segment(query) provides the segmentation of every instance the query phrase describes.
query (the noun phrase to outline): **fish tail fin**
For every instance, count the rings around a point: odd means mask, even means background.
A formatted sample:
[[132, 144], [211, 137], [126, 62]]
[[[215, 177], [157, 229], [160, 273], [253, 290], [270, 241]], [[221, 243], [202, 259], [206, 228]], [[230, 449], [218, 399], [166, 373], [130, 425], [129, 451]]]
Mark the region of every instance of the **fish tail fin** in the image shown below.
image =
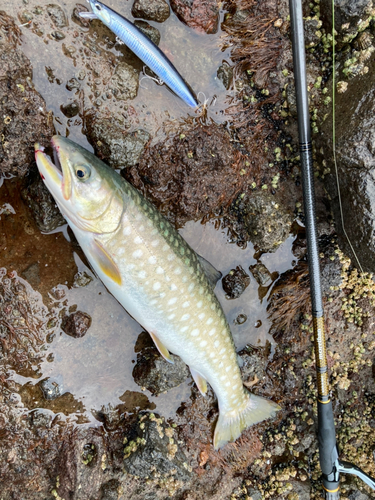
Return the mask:
[[268, 418], [275, 416], [276, 412], [281, 409], [276, 403], [250, 393], [246, 390], [248, 397], [248, 403], [244, 410], [233, 416], [233, 412], [220, 411], [219, 418], [215, 428], [214, 443], [214, 447], [216, 450], [222, 447], [230, 441], [235, 441], [245, 429]]

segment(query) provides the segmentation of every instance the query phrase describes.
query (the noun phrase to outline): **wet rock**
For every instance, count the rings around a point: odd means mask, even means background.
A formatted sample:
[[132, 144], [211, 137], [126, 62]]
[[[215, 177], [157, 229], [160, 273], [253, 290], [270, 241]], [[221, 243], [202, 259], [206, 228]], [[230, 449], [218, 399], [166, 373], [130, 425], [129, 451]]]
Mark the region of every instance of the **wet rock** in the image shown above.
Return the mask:
[[79, 104], [76, 100], [72, 102], [65, 105], [61, 105], [60, 108], [63, 113], [66, 117], [71, 118], [75, 116], [79, 113]]
[[133, 376], [135, 381], [139, 386], [147, 388], [153, 394], [159, 394], [179, 385], [185, 381], [189, 375], [189, 370], [185, 363], [178, 356], [171, 354], [173, 364], [166, 361], [159, 353], [155, 347], [144, 347], [141, 352], [137, 354], [137, 362], [133, 370]]
[[367, 494], [364, 492], [358, 490], [354, 490], [356, 491], [352, 491], [348, 496], [348, 499], [351, 500], [370, 500], [371, 497]]
[[237, 266], [237, 268], [230, 271], [226, 276], [222, 278], [222, 285], [224, 290], [226, 294], [226, 299], [235, 299], [239, 297], [244, 291], [250, 283], [250, 278], [241, 266]]
[[132, 13], [133, 17], [137, 18], [141, 18], [158, 22], [164, 22], [170, 15], [170, 9], [168, 3], [164, 0], [135, 0], [132, 7]]
[[105, 483], [101, 486], [101, 493], [100, 500], [118, 500], [119, 496], [119, 491], [120, 483], [119, 481], [115, 479], [111, 479], [111, 480]]
[[218, 79], [222, 82], [224, 86], [227, 90], [231, 87], [233, 79], [233, 68], [225, 61], [223, 61], [223, 64], [218, 68], [217, 75]]
[[254, 265], [249, 267], [250, 270], [255, 279], [261, 287], [267, 287], [272, 283], [273, 279], [271, 274], [264, 264], [260, 263], [258, 263]]
[[76, 311], [63, 319], [61, 327], [64, 332], [68, 335], [75, 338], [80, 338], [84, 336], [91, 325], [92, 320], [90, 316], [86, 313], [81, 311]]
[[203, 126], [199, 125], [175, 136], [165, 143], [159, 143], [152, 147], [147, 148], [140, 159], [139, 166], [131, 169], [125, 173], [128, 180], [136, 187], [165, 214], [174, 223], [181, 225], [188, 220], [196, 220], [205, 215], [211, 215], [220, 212], [224, 207], [228, 207], [241, 188], [244, 178], [241, 174], [241, 170], [246, 161], [239, 152], [233, 149], [230, 137], [226, 130], [217, 125]]
[[21, 193], [23, 198], [27, 203], [31, 211], [37, 225], [41, 232], [49, 232], [66, 223], [64, 218], [58, 208], [52, 196], [39, 176], [34, 181], [23, 189]]
[[297, 498], [300, 500], [310, 500], [311, 498], [311, 485], [309, 481], [304, 481], [306, 482], [291, 480], [290, 483], [292, 487], [291, 491], [297, 494]]
[[17, 46], [17, 42], [20, 32], [12, 19], [4, 13], [0, 11], [0, 139], [0, 175], [25, 175], [30, 165], [34, 160], [34, 143], [39, 141], [43, 146], [47, 145], [49, 137], [53, 135], [53, 126], [51, 118], [47, 113], [44, 100], [35, 90], [32, 83], [32, 70], [30, 62]]
[[80, 4], [76, 4], [75, 8], [73, 10], [72, 17], [73, 21], [79, 25], [87, 28], [90, 24], [90, 20], [88, 19], [83, 18], [78, 15], [82, 12], [89, 12], [89, 9], [84, 5]]
[[112, 86], [111, 90], [113, 91], [113, 86], [116, 90], [115, 94], [117, 99], [129, 100], [134, 99], [137, 95], [139, 85], [139, 81], [138, 72], [134, 67], [129, 64], [125, 62], [121, 62], [117, 65], [114, 76], [112, 78]]
[[320, 273], [322, 294], [325, 296], [331, 295], [334, 288], [340, 286], [343, 280], [342, 275], [342, 265], [337, 254], [333, 245], [328, 245], [323, 248], [320, 244], [320, 253], [321, 257], [320, 262]]
[[148, 24], [147, 22], [139, 20], [135, 20], [134, 24], [156, 45], [159, 45], [161, 36], [160, 33], [158, 29]]
[[32, 286], [36, 288], [38, 287], [41, 281], [40, 274], [40, 268], [39, 263], [36, 262], [27, 267], [26, 269], [22, 271], [22, 277], [27, 280], [30, 284]]
[[321, 34], [319, 30], [321, 23], [318, 19], [312, 18], [313, 19], [308, 19], [304, 21], [304, 29], [305, 43], [305, 47], [312, 48], [319, 44], [321, 40]]
[[18, 14], [18, 17], [21, 23], [24, 24], [28, 23], [33, 20], [33, 15], [30, 11], [26, 10], [24, 10]]
[[96, 151], [96, 154], [109, 163], [111, 167], [120, 169], [133, 166], [137, 164], [146, 144], [150, 138], [149, 134], [145, 131], [139, 130], [128, 134], [124, 129], [123, 125], [118, 121], [112, 118], [98, 118], [88, 123], [88, 136]]
[[51, 36], [54, 40], [59, 41], [64, 39], [65, 37], [65, 35], [60, 31], [53, 31], [51, 34]]
[[266, 347], [254, 348], [249, 346], [244, 349], [237, 354], [242, 361], [241, 366], [240, 366], [242, 378], [244, 382], [250, 382], [258, 380], [263, 380], [265, 376], [265, 372], [267, 365], [268, 361], [267, 360], [269, 352], [269, 348], [267, 345]]
[[39, 386], [43, 394], [43, 397], [47, 400], [53, 400], [61, 396], [62, 394], [62, 386], [56, 381], [50, 378], [46, 378], [48, 379], [42, 380], [39, 384]]
[[48, 6], [47, 4], [47, 12], [48, 14], [51, 18], [54, 24], [57, 28], [62, 28], [68, 26], [68, 22], [67, 17], [64, 12], [62, 8], [58, 5], [53, 4], [49, 4]]
[[216, 33], [218, 29], [219, 19], [219, 8], [216, 0], [171, 0], [170, 4], [173, 11], [182, 22], [188, 26], [195, 29], [200, 32], [204, 32], [208, 34]]
[[[335, 0], [334, 4], [335, 12], [335, 18], [336, 40], [339, 48], [346, 43], [350, 43], [357, 35], [368, 27], [375, 13], [375, 3], [371, 0], [358, 0], [354, 1], [344, 0]], [[321, 0], [320, 5], [321, 17], [323, 21], [323, 25], [330, 34], [332, 30], [332, 4], [331, 0]]]
[[79, 90], [81, 86], [80, 82], [76, 79], [78, 78], [72, 77], [66, 84], [66, 86], [67, 90], [71, 91], [75, 90]]
[[290, 230], [292, 223], [292, 215], [284, 210], [275, 198], [271, 195], [263, 191], [258, 191], [248, 198], [243, 210], [243, 216], [250, 241], [260, 250], [264, 252], [274, 252], [289, 235]]
[[74, 277], [73, 287], [77, 288], [78, 287], [84, 287], [89, 285], [93, 280], [94, 279], [90, 276], [84, 271], [79, 271]]
[[177, 435], [173, 428], [166, 424], [164, 420], [151, 413], [143, 415], [136, 424], [129, 435], [125, 444], [124, 455], [124, 466], [127, 472], [144, 479], [160, 478], [163, 482], [168, 478], [183, 481], [188, 481], [191, 476], [191, 469], [187, 462], [187, 458], [177, 444]]
[[[336, 104], [336, 154], [341, 193], [341, 202], [346, 232], [364, 270], [373, 272], [375, 264], [375, 182], [374, 174], [375, 160], [375, 116], [373, 111], [375, 106], [375, 96], [373, 90], [373, 84], [375, 77], [375, 65], [371, 64], [367, 74], [348, 81], [348, 86], [345, 93], [337, 93]], [[331, 172], [324, 176], [325, 186], [330, 196], [339, 239], [339, 244], [351, 258], [354, 265], [358, 265], [345, 236], [342, 226], [335, 171], [335, 166], [332, 160], [331, 117], [329, 116], [323, 125], [317, 141], [317, 149], [320, 153], [318, 159], [326, 173], [329, 168]]]

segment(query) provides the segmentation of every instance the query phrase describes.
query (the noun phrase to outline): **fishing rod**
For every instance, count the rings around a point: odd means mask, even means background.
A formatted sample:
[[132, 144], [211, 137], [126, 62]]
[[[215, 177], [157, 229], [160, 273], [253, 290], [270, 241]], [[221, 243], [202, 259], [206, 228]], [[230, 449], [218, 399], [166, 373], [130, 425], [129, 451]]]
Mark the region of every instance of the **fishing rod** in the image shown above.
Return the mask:
[[318, 393], [317, 401], [318, 413], [318, 435], [319, 457], [322, 474], [322, 484], [326, 500], [335, 500], [340, 498], [339, 483], [341, 473], [351, 474], [360, 478], [375, 491], [375, 480], [359, 468], [351, 463], [340, 460], [336, 437], [334, 418], [329, 388], [323, 306], [320, 275], [319, 254], [316, 224], [312, 147], [307, 87], [302, 3], [301, 0], [289, 0], [292, 40], [294, 74], [297, 104], [299, 143], [306, 232], [308, 261], [310, 280], [310, 291], [312, 307], [314, 339]]

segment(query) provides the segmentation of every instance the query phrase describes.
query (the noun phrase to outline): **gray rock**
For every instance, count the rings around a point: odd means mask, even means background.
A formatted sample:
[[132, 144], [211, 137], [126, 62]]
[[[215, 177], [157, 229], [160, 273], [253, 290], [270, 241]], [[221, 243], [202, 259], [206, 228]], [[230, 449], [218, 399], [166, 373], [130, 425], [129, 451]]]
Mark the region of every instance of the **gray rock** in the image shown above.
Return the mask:
[[217, 72], [217, 76], [219, 80], [223, 83], [224, 87], [228, 90], [231, 86], [233, 79], [233, 68], [225, 61], [223, 61], [223, 64], [218, 68]]
[[164, 22], [170, 15], [170, 9], [168, 3], [164, 0], [135, 0], [132, 9], [132, 15], [136, 18], [141, 18], [158, 22]]
[[177, 444], [177, 435], [173, 428], [167, 425], [163, 419], [158, 417], [151, 413], [143, 415], [136, 424], [132, 431], [128, 436], [124, 451], [124, 466], [127, 472], [133, 475], [143, 478], [158, 478], [162, 480], [171, 477], [178, 480], [187, 481], [191, 478], [191, 467], [188, 465], [186, 456], [179, 448]]
[[112, 78], [112, 85], [111, 89], [117, 99], [129, 100], [134, 99], [137, 95], [139, 84], [139, 80], [138, 71], [134, 67], [129, 64], [125, 62], [120, 62], [117, 66], [114, 76]]
[[47, 400], [53, 400], [61, 396], [62, 394], [62, 388], [60, 384], [56, 381], [50, 378], [46, 378], [39, 383], [39, 387], [41, 388], [43, 395], [43, 397]]
[[357, 490], [356, 490], [352, 492], [348, 495], [349, 500], [369, 500], [373, 497], [371, 497], [367, 494], [364, 492]]
[[52, 196], [39, 176], [29, 186], [23, 189], [21, 193], [23, 198], [28, 205], [39, 229], [44, 232], [49, 232], [66, 223], [65, 219], [61, 214]]
[[159, 30], [146, 22], [141, 20], [135, 20], [134, 24], [156, 45], [159, 45], [161, 36]]
[[250, 283], [250, 278], [241, 266], [237, 266], [237, 268], [230, 271], [227, 275], [222, 278], [222, 285], [224, 290], [226, 294], [226, 299], [235, 299], [239, 297], [244, 291]]
[[149, 140], [150, 136], [147, 132], [140, 130], [130, 133], [126, 132], [121, 122], [111, 119], [106, 118], [102, 119], [98, 118], [87, 124], [89, 138], [95, 149], [97, 154], [103, 159], [107, 161], [114, 168], [124, 168], [133, 166], [137, 164], [146, 144]]
[[[374, 113], [375, 103], [375, 95], [373, 85], [375, 77], [375, 64], [372, 63], [369, 72], [365, 75], [348, 81], [348, 87], [345, 93], [336, 93], [336, 154], [344, 223], [346, 232], [364, 270], [372, 273], [375, 268], [375, 117]], [[332, 129], [331, 120], [329, 116], [322, 127], [321, 132], [317, 140], [317, 149], [320, 153], [319, 162], [324, 165], [325, 173], [330, 168], [330, 173], [326, 174], [324, 180], [326, 188], [330, 196], [338, 234], [340, 247], [352, 258], [352, 264], [357, 264], [343, 231], [336, 181], [335, 166], [332, 160]]]
[[[334, 0], [335, 16], [335, 28], [337, 33], [336, 38], [339, 47], [344, 44], [349, 42], [356, 37], [358, 33], [366, 29], [375, 13], [375, 2], [372, 0]], [[332, 30], [332, 0], [321, 0], [320, 4], [321, 12], [321, 17], [323, 21], [323, 25], [330, 34]]]
[[292, 491], [296, 493], [297, 493], [298, 497], [299, 500], [310, 500], [311, 498], [311, 485], [309, 481], [304, 482], [292, 480], [288, 482], [290, 482], [292, 486]]
[[120, 482], [116, 479], [112, 479], [102, 485], [101, 488], [101, 493], [100, 500], [118, 500], [119, 496], [119, 492]]
[[247, 490], [247, 496], [248, 500], [261, 500], [262, 496], [262, 495], [259, 490], [252, 488], [251, 488]]
[[288, 237], [292, 222], [292, 215], [286, 212], [272, 195], [263, 191], [259, 191], [253, 193], [247, 202], [243, 210], [243, 216], [250, 241], [260, 250], [264, 252], [274, 252], [280, 245]]
[[312, 48], [319, 44], [319, 43], [321, 39], [321, 34], [319, 37], [319, 30], [321, 23], [317, 19], [313, 18], [312, 19], [308, 19], [304, 21], [304, 30], [305, 42], [305, 46], [309, 48]]
[[47, 7], [47, 12], [48, 14], [51, 18], [54, 24], [57, 28], [62, 28], [68, 26], [68, 22], [67, 17], [64, 12], [62, 8], [58, 5], [53, 4], [49, 4]]
[[173, 364], [169, 363], [163, 358], [155, 347], [144, 347], [141, 352], [137, 354], [137, 362], [133, 370], [133, 376], [136, 383], [141, 387], [145, 387], [153, 394], [159, 394], [179, 385], [184, 382], [189, 375], [189, 370], [185, 363], [178, 356], [171, 354]]
[[90, 276], [84, 271], [79, 271], [74, 277], [73, 287], [75, 287], [75, 288], [88, 286], [93, 280], [94, 279]]

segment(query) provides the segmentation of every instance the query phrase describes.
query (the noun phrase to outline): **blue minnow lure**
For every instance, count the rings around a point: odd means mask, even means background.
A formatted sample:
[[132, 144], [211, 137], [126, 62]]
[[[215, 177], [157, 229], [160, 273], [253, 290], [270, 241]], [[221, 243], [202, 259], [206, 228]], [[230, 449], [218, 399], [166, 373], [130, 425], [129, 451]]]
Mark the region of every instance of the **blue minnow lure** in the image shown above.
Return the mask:
[[161, 50], [131, 22], [102, 3], [94, 0], [88, 0], [93, 12], [87, 13], [80, 13], [80, 16], [87, 19], [99, 19], [126, 45], [179, 97], [189, 106], [194, 108], [198, 106], [197, 99], [184, 80], [173, 65]]

